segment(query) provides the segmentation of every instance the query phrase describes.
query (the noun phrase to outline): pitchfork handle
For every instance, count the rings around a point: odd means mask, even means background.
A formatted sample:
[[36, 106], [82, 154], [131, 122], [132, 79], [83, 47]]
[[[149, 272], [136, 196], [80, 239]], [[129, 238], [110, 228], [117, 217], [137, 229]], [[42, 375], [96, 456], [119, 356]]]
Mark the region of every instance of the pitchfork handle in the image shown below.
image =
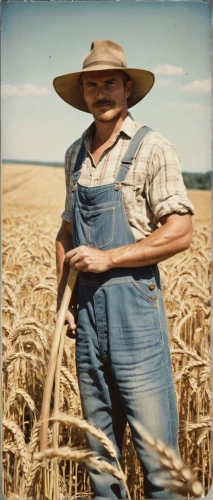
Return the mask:
[[[60, 308], [57, 316], [54, 336], [53, 338], [48, 368], [47, 371], [44, 389], [43, 397], [41, 414], [40, 437], [40, 451], [43, 452], [46, 450], [47, 446], [48, 422], [50, 410], [50, 404], [53, 384], [60, 341], [61, 332], [65, 322], [65, 318], [75, 284], [77, 279], [78, 271], [70, 268], [67, 284], [63, 296]], [[44, 468], [46, 467], [46, 460], [43, 460], [40, 465]]]

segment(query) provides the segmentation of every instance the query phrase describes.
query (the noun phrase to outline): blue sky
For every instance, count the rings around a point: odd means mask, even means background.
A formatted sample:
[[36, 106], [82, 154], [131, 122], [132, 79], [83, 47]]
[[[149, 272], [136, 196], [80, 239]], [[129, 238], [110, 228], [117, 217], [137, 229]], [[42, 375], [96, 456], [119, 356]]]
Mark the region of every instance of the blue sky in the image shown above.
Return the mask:
[[92, 116], [77, 110], [63, 102], [54, 91], [52, 84], [53, 77], [80, 70], [83, 60], [89, 51], [92, 40], [99, 39], [112, 39], [124, 47], [129, 67], [149, 69], [155, 73], [156, 81], [152, 90], [142, 101], [131, 109], [131, 114], [140, 123], [154, 128], [173, 143], [181, 157], [183, 171], [205, 172], [211, 169], [211, 35], [211, 24], [210, 5], [198, 2], [99, 2], [12, 2], [2, 5], [2, 149], [1, 153], [2, 159], [12, 159], [54, 161], [63, 161], [65, 151], [72, 142], [79, 137], [92, 120]]

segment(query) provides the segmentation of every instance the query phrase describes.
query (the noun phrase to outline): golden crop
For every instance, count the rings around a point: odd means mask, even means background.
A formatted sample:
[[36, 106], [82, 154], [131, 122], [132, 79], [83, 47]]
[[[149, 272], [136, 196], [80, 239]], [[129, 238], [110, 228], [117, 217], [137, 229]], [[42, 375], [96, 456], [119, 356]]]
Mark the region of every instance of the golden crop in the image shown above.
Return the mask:
[[[19, 498], [41, 500], [42, 475], [36, 455], [39, 451], [39, 421], [42, 399], [42, 394], [53, 332], [56, 297], [55, 254], [55, 237], [60, 224], [60, 214], [63, 210], [64, 194], [64, 170], [35, 166], [4, 165], [3, 170], [3, 220], [2, 237], [3, 287], [2, 310], [3, 418], [3, 475], [4, 493], [8, 499]], [[193, 241], [190, 249], [172, 258], [160, 265], [165, 300], [168, 316], [174, 376], [179, 414], [180, 431], [179, 436], [181, 458], [192, 467], [196, 477], [202, 483], [204, 495], [209, 490], [210, 486], [210, 351], [210, 192], [193, 191], [188, 194], [195, 205], [196, 215]], [[45, 478], [47, 498], [57, 500], [89, 496], [90, 489], [85, 467], [67, 452], [70, 460], [64, 458], [57, 462], [56, 458], [48, 457], [48, 467]], [[60, 411], [74, 417], [80, 417], [81, 413], [75, 367], [74, 341], [66, 337], [60, 381]], [[123, 459], [123, 467], [132, 499], [143, 500], [143, 478], [132, 444], [129, 430], [127, 428]], [[59, 425], [59, 446], [77, 448], [85, 447], [84, 431], [69, 425], [69, 418], [64, 423], [62, 415]], [[54, 437], [53, 426], [50, 422], [48, 444], [52, 448]]]

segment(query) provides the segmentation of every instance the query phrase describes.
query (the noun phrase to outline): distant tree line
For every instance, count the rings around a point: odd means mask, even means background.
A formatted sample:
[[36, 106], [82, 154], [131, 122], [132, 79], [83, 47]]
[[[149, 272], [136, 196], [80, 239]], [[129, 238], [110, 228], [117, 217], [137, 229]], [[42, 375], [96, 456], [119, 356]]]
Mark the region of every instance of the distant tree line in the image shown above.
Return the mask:
[[210, 170], [209, 172], [203, 173], [195, 173], [183, 172], [183, 178], [185, 185], [187, 189], [204, 190], [211, 190], [212, 184], [212, 174]]
[[[202, 190], [211, 190], [212, 184], [212, 175], [211, 171], [204, 173], [198, 173], [184, 172], [182, 173], [183, 177], [184, 183], [187, 189]], [[49, 166], [57, 168], [61, 168], [65, 166], [63, 162], [50, 162], [38, 161], [16, 160], [2, 160], [2, 163], [18, 164], [35, 165], [45, 166]]]

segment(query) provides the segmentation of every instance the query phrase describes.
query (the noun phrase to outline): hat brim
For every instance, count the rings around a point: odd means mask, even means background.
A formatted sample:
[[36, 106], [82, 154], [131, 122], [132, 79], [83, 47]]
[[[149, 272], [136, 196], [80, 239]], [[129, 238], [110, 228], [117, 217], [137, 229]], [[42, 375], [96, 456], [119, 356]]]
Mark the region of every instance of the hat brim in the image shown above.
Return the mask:
[[[100, 65], [94, 69], [89, 68], [81, 70], [81, 71], [68, 74], [57, 77], [53, 80], [53, 86], [58, 95], [68, 104], [84, 112], [90, 113], [86, 103], [83, 98], [82, 92], [79, 83], [79, 77], [83, 72], [114, 70], [118, 70], [118, 68]], [[155, 79], [154, 75], [151, 71], [140, 69], [126, 68], [122, 68], [122, 71], [128, 74], [133, 83], [133, 86], [131, 94], [127, 100], [127, 104], [128, 108], [132, 107], [143, 99], [153, 87]]]

